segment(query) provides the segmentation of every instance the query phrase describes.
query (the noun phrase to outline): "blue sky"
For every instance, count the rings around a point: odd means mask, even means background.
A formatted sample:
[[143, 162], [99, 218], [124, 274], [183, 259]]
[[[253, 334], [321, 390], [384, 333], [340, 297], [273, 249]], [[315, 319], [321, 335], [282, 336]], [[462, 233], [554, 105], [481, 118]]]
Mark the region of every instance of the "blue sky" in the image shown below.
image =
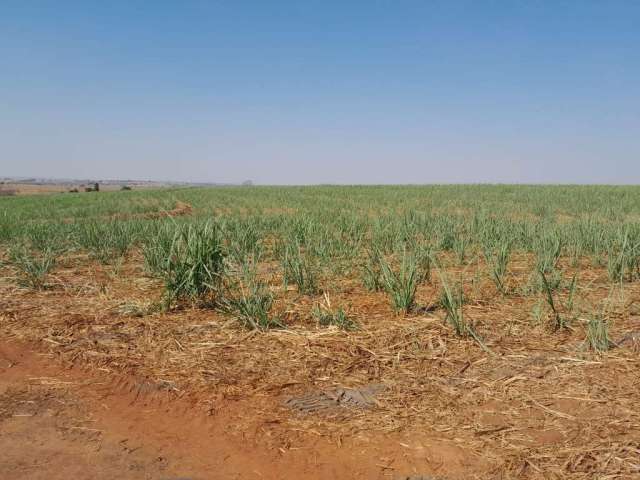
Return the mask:
[[0, 11], [0, 175], [236, 182], [251, 178], [258, 183], [447, 183], [452, 182], [583, 183], [640, 183], [640, 2], [540, 1], [431, 2], [427, 1], [238, 1], [60, 2], [3, 0]]

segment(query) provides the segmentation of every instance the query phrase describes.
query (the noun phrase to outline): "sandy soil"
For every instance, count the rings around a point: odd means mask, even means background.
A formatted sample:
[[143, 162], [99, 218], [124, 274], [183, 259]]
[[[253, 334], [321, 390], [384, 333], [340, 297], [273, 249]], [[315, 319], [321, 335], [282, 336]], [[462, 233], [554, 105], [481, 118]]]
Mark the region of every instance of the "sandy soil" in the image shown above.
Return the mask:
[[0, 479], [125, 479], [277, 479], [287, 478], [306, 479], [363, 479], [404, 478], [397, 470], [411, 475], [411, 466], [423, 464], [425, 471], [433, 472], [443, 465], [472, 466], [464, 459], [464, 452], [453, 445], [422, 439], [422, 448], [411, 452], [391, 438], [361, 438], [346, 445], [335, 445], [321, 439], [294, 445], [287, 451], [258, 444], [234, 435], [224, 413], [206, 418], [190, 409], [189, 402], [170, 400], [161, 394], [142, 393], [131, 388], [135, 379], [110, 379], [98, 372], [68, 367], [28, 346], [16, 344], [1, 344], [0, 352]]

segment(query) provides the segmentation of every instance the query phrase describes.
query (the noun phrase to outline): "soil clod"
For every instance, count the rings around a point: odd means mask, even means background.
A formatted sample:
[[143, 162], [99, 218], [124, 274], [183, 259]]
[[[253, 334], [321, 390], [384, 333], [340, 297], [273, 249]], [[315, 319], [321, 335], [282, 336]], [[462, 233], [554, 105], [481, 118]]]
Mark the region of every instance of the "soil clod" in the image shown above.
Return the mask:
[[288, 399], [285, 401], [285, 405], [292, 409], [296, 410], [303, 413], [311, 413], [328, 410], [341, 407], [372, 408], [378, 404], [376, 395], [385, 389], [385, 386], [380, 384], [372, 384], [357, 388], [339, 388], [317, 392], [308, 393], [308, 394]]

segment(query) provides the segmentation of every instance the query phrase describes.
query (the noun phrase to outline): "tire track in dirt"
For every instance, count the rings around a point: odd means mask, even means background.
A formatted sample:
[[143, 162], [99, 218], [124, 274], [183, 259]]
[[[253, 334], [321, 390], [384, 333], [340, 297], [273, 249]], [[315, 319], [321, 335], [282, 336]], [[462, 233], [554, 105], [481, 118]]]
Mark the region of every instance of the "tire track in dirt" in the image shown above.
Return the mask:
[[[253, 438], [234, 432], [233, 419], [241, 415], [261, 415], [248, 404], [231, 404], [213, 417], [205, 417], [188, 398], [171, 397], [168, 385], [152, 385], [143, 379], [119, 377], [114, 378], [102, 372], [64, 366], [50, 354], [39, 353], [36, 345], [0, 344], [0, 478], [38, 480], [97, 479], [145, 480], [270, 479], [393, 479], [410, 472], [434, 473], [427, 459], [418, 459], [391, 438], [361, 436], [341, 445], [307, 432], [285, 450], [263, 441], [271, 435], [267, 420]], [[429, 452], [445, 455], [437, 461], [441, 474], [449, 453], [453, 462], [458, 463], [460, 454], [450, 444]], [[462, 477], [450, 476], [446, 478], [474, 478], [466, 475]]]

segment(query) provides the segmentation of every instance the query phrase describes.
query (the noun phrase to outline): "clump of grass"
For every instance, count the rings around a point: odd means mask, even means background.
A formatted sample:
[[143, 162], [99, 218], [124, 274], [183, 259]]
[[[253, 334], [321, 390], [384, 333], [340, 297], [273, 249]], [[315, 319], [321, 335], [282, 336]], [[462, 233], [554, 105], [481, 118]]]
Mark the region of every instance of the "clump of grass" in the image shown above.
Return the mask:
[[38, 253], [29, 251], [23, 244], [23, 246], [12, 248], [9, 252], [9, 260], [18, 271], [20, 284], [35, 289], [43, 289], [46, 285], [46, 280], [49, 273], [56, 266], [56, 257], [54, 251], [48, 248]]
[[607, 263], [608, 274], [611, 281], [622, 283], [626, 277], [631, 282], [635, 277], [640, 276], [640, 244], [633, 240], [628, 230], [623, 233], [619, 233], [617, 237], [608, 248]]
[[556, 235], [546, 235], [537, 239], [534, 246], [536, 251], [536, 270], [541, 271], [545, 274], [551, 273], [556, 267], [562, 251], [562, 239]]
[[59, 224], [46, 224], [30, 223], [24, 226], [25, 230], [23, 232], [25, 243], [32, 250], [43, 252], [49, 250], [52, 254], [59, 255], [63, 253], [69, 248], [67, 232]]
[[459, 266], [465, 263], [467, 255], [467, 251], [469, 246], [469, 241], [466, 235], [462, 232], [455, 236], [452, 247], [456, 255]]
[[240, 285], [240, 296], [237, 298], [228, 298], [226, 301], [226, 310], [237, 316], [244, 327], [256, 330], [265, 330], [273, 328], [284, 328], [282, 322], [276, 317], [271, 315], [272, 308], [274, 299], [273, 295], [265, 284], [254, 279], [251, 279], [248, 286]]
[[90, 257], [96, 259], [104, 264], [110, 263], [115, 258], [123, 257], [136, 239], [138, 225], [134, 222], [128, 221], [113, 221], [103, 222], [89, 221], [78, 225], [76, 233], [76, 240], [79, 246], [88, 250]]
[[475, 340], [483, 350], [492, 354], [492, 352], [485, 344], [482, 339], [476, 332], [472, 323], [468, 322], [464, 315], [463, 307], [465, 302], [464, 293], [461, 282], [452, 288], [445, 275], [439, 270], [442, 287], [440, 298], [440, 306], [445, 309], [445, 322], [451, 326], [458, 337], [465, 337], [469, 336]]
[[444, 308], [446, 313], [445, 320], [454, 330], [457, 336], [466, 336], [469, 332], [469, 328], [465, 321], [463, 312], [464, 296], [461, 285], [452, 288], [444, 275], [441, 274], [442, 288], [440, 296], [440, 305]]
[[624, 277], [625, 269], [625, 256], [623, 251], [619, 252], [615, 252], [610, 249], [607, 261], [607, 269], [609, 277], [613, 282], [622, 282]]
[[149, 232], [149, 236], [142, 247], [145, 266], [147, 271], [152, 274], [162, 275], [166, 268], [166, 263], [170, 256], [176, 234], [177, 226], [173, 223], [160, 223], [156, 228]]
[[259, 231], [256, 226], [248, 221], [245, 222], [238, 221], [230, 222], [226, 227], [225, 234], [229, 241], [229, 250], [230, 256], [237, 264], [243, 264], [247, 258], [260, 258], [262, 251], [262, 245]]
[[556, 302], [554, 293], [559, 286], [550, 283], [544, 271], [540, 268], [539, 272], [542, 288], [545, 295], [546, 302], [551, 310], [553, 317], [553, 328], [555, 331], [566, 328], [568, 325], [566, 320], [559, 310], [559, 304]]
[[157, 251], [153, 249], [145, 249], [145, 255], [149, 254], [156, 257], [147, 259], [147, 263], [151, 263], [165, 282], [165, 300], [167, 307], [174, 301], [188, 301], [209, 304], [213, 303], [220, 292], [223, 279], [225, 255], [217, 226], [210, 222], [176, 226], [170, 246], [164, 252], [169, 254], [163, 258], [157, 257]]
[[532, 308], [531, 314], [533, 318], [534, 322], [534, 324], [538, 325], [542, 322], [543, 314], [543, 302], [539, 299], [538, 299]]
[[317, 320], [320, 325], [325, 326], [333, 325], [345, 330], [353, 330], [357, 328], [357, 324], [351, 319], [340, 306], [337, 310], [332, 309], [328, 295], [325, 294], [324, 302], [313, 306], [312, 313], [313, 317]]
[[399, 269], [395, 272], [384, 259], [381, 259], [382, 278], [384, 287], [391, 299], [393, 308], [396, 312], [408, 312], [415, 308], [415, 297], [417, 288], [420, 278], [416, 261], [415, 256], [405, 250], [403, 253]]
[[511, 250], [510, 243], [506, 242], [502, 242], [495, 250], [489, 249], [485, 249], [485, 257], [491, 269], [491, 277], [499, 292], [506, 296], [507, 292], [507, 288], [505, 280]]
[[541, 284], [547, 304], [551, 310], [553, 318], [553, 329], [556, 331], [569, 327], [569, 320], [565, 314], [561, 313], [561, 309], [567, 313], [573, 312], [573, 307], [575, 300], [575, 296], [578, 284], [578, 277], [576, 273], [569, 284], [569, 294], [567, 300], [564, 304], [556, 297], [556, 293], [561, 283], [562, 277], [560, 276], [558, 281], [553, 283], [548, 280], [547, 275], [541, 270], [537, 271], [540, 276]]
[[568, 249], [569, 256], [570, 260], [570, 265], [575, 268], [579, 265], [579, 261], [582, 254], [582, 245], [578, 241], [574, 240], [573, 242], [569, 244]]
[[365, 288], [370, 291], [378, 291], [383, 289], [382, 272], [381, 264], [382, 256], [378, 248], [373, 247], [367, 251], [367, 259], [362, 271], [362, 280]]
[[419, 275], [420, 283], [430, 283], [432, 275], [432, 269], [435, 261], [434, 256], [433, 246], [429, 243], [428, 243], [419, 247], [416, 254], [419, 271]]
[[298, 289], [301, 294], [313, 294], [317, 293], [319, 289], [317, 283], [317, 274], [316, 270], [307, 256], [302, 254], [299, 244], [288, 244], [285, 249], [283, 261], [284, 279], [285, 286], [291, 283], [297, 285]]
[[597, 352], [602, 352], [607, 351], [611, 348], [612, 342], [609, 337], [608, 322], [599, 316], [597, 316], [590, 319], [587, 324], [587, 342], [590, 348]]

